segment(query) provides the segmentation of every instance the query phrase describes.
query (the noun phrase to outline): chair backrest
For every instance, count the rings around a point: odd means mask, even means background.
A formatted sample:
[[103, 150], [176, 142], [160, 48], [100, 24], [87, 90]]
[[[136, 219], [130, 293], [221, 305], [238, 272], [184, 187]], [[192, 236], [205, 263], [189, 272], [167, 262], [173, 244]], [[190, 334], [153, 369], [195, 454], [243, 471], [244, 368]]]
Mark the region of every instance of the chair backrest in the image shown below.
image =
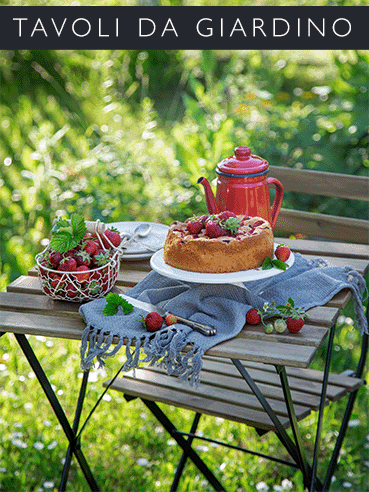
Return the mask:
[[[369, 202], [369, 177], [348, 175], [310, 170], [303, 170], [274, 166], [270, 166], [270, 175], [281, 181], [286, 191], [290, 191], [322, 196]], [[291, 210], [282, 208], [275, 226], [276, 235], [281, 232], [295, 235], [299, 233], [311, 237], [367, 244], [369, 243], [369, 220], [360, 218], [350, 218], [325, 214]]]

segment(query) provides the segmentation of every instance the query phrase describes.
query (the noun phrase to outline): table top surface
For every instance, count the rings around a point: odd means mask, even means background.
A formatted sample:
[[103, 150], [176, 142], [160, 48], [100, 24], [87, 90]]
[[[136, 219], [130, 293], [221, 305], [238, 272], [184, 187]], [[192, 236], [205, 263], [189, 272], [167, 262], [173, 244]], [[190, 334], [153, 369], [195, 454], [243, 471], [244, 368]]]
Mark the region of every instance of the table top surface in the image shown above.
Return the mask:
[[[312, 308], [307, 313], [309, 318], [299, 333], [265, 334], [262, 325], [251, 326], [245, 325], [238, 336], [225, 342], [220, 343], [207, 351], [206, 355], [297, 367], [308, 367], [315, 356], [317, 349], [322, 345], [331, 327], [350, 298], [349, 290], [343, 290], [324, 306]], [[78, 312], [79, 304], [51, 299], [42, 292], [35, 267], [25, 276], [20, 276], [8, 286], [6, 292], [0, 292], [0, 331], [5, 332], [80, 340], [85, 324]], [[319, 257], [326, 259], [333, 265], [342, 266], [350, 265], [363, 275], [369, 270], [369, 246], [363, 245], [302, 240], [283, 239], [284, 243], [288, 244], [294, 252], [299, 252], [308, 258]], [[149, 260], [140, 261], [122, 262], [114, 291], [125, 292], [142, 280], [151, 270]]]

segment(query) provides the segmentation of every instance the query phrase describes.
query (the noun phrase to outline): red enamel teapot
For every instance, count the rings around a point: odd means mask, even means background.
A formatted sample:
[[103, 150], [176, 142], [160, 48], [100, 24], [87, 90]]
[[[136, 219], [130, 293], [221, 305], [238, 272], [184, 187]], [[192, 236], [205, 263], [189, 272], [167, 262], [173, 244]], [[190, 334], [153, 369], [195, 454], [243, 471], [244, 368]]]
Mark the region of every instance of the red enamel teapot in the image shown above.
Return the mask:
[[[217, 189], [215, 198], [209, 183], [206, 178], [200, 177], [197, 182], [204, 186], [207, 207], [209, 213], [215, 214], [225, 210], [231, 211], [237, 214], [252, 216], [259, 216], [269, 221], [272, 227], [274, 227], [282, 202], [284, 190], [282, 185], [276, 178], [266, 177], [269, 167], [268, 162], [260, 157], [255, 155], [251, 155], [251, 150], [247, 147], [237, 147], [234, 151], [234, 155], [224, 159], [216, 166], [217, 180]], [[276, 187], [276, 192], [272, 207], [270, 206], [269, 185], [273, 183]]]

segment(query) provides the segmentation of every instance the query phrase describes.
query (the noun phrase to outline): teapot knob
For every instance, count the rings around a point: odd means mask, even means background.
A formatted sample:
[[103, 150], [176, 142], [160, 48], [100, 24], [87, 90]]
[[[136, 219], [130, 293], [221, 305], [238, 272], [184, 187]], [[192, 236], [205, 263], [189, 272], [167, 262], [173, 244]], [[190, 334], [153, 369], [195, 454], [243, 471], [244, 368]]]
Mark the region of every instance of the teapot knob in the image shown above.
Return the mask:
[[250, 148], [243, 146], [241, 146], [234, 149], [234, 150], [236, 158], [240, 160], [244, 160], [248, 159], [251, 155], [251, 151]]

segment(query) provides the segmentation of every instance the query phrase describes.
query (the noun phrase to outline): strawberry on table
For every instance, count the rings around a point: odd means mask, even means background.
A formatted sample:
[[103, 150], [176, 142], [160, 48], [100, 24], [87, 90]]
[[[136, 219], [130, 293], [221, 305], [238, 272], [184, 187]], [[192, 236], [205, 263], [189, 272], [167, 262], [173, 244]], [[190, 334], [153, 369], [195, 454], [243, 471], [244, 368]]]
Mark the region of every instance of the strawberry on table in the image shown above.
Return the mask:
[[148, 331], [153, 332], [159, 330], [162, 326], [163, 322], [163, 318], [156, 312], [151, 312], [146, 315], [146, 317], [142, 317], [142, 321], [144, 325]]
[[255, 325], [260, 323], [261, 321], [261, 317], [256, 308], [252, 308], [247, 312], [246, 317], [246, 321], [248, 324]]
[[275, 251], [275, 255], [277, 259], [283, 262], [286, 262], [290, 256], [291, 250], [290, 252], [290, 248], [287, 245], [283, 244], [279, 244]]
[[165, 317], [165, 321], [164, 319], [166, 325], [169, 326], [177, 323], [178, 321], [177, 317], [173, 314], [169, 314]]
[[277, 319], [274, 324], [275, 329], [277, 333], [282, 333], [286, 330], [287, 326], [287, 324], [285, 320], [281, 319]]
[[287, 317], [286, 319], [287, 329], [288, 329], [290, 333], [298, 333], [304, 325], [304, 319], [302, 318], [297, 318]]

